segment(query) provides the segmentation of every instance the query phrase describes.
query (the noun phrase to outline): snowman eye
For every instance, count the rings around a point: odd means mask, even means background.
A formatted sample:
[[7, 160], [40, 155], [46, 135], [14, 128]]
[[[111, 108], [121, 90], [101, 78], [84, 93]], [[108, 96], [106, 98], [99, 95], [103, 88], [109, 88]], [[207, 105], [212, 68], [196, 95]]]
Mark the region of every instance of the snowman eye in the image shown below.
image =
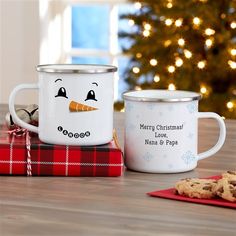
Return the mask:
[[86, 98], [85, 101], [90, 100], [98, 101], [97, 100], [95, 97], [95, 93], [94, 90], [90, 90], [88, 93]]
[[54, 97], [63, 97], [68, 98], [66, 93], [66, 89], [63, 87], [61, 87], [58, 91], [57, 95]]

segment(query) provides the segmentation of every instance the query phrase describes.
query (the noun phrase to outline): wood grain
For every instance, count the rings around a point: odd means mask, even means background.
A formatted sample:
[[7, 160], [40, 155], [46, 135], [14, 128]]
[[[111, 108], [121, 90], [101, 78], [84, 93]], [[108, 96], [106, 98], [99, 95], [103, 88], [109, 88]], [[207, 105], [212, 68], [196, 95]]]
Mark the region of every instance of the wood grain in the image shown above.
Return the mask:
[[[226, 120], [227, 130], [227, 139], [222, 149], [212, 157], [201, 161], [194, 171], [178, 174], [149, 174], [126, 171], [124, 176], [116, 178], [91, 178], [85, 177], [81, 178], [63, 177], [18, 177], [0, 176], [0, 235], [107, 235], [227, 235], [235, 235], [236, 225], [236, 211], [231, 209], [187, 203], [148, 197], [145, 193], [153, 190], [171, 187], [179, 179], [185, 177], [203, 177], [217, 174], [229, 169], [236, 169], [236, 120]], [[199, 151], [206, 150], [215, 143], [218, 132], [217, 124], [211, 120], [201, 120], [199, 126]], [[120, 142], [123, 148], [124, 122], [124, 113], [115, 113], [114, 120]], [[8, 106], [0, 105], [0, 121], [3, 121]]]

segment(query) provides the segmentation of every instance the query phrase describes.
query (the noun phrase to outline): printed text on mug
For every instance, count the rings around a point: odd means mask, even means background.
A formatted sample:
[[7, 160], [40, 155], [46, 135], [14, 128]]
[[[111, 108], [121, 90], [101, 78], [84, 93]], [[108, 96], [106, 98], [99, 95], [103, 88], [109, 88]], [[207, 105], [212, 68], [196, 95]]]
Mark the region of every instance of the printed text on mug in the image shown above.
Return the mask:
[[145, 131], [151, 132], [153, 136], [154, 139], [145, 138], [144, 140], [144, 144], [147, 145], [157, 145], [164, 146], [164, 145], [173, 147], [179, 144], [178, 141], [179, 140], [172, 140], [165, 131], [171, 131], [176, 132], [180, 131], [184, 129], [184, 125], [183, 124], [177, 125], [162, 125], [158, 124], [154, 125], [149, 125], [142, 123], [143, 124], [139, 124], [139, 126], [140, 130]]

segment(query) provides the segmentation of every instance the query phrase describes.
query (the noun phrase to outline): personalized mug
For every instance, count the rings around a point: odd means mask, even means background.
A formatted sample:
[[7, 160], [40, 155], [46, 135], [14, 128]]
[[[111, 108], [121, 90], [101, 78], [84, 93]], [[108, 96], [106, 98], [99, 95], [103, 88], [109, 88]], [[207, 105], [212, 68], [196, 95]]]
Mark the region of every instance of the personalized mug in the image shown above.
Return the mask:
[[[132, 91], [124, 93], [125, 105], [125, 160], [126, 166], [130, 169], [143, 172], [158, 173], [175, 173], [188, 171], [194, 169], [197, 165], [197, 161], [210, 156], [217, 152], [222, 146], [225, 140], [226, 132], [224, 121], [218, 114], [210, 112], [198, 112], [198, 101], [202, 98], [200, 94], [194, 92], [161, 90], [143, 90], [141, 91]], [[198, 134], [198, 118], [213, 118], [219, 123], [220, 132], [218, 141], [214, 147], [207, 151], [202, 153], [197, 154]]]
[[[21, 84], [14, 88], [9, 97], [9, 109], [15, 123], [22, 127], [34, 132], [38, 133], [40, 141], [47, 143], [66, 145], [98, 145], [107, 143], [112, 140], [113, 134], [113, 81], [114, 73], [118, 68], [108, 65], [87, 65], [65, 64], [59, 64], [57, 65], [39, 65], [37, 68], [39, 79], [37, 84]], [[22, 121], [16, 114], [14, 107], [16, 93], [24, 89], [39, 89], [39, 126], [35, 127]]]

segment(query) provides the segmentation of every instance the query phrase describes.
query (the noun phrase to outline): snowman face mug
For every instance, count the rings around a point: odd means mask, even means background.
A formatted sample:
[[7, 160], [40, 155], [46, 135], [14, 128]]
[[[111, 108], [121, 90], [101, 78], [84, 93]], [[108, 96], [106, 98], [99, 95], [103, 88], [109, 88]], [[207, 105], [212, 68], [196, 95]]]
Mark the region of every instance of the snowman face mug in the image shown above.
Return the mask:
[[[217, 152], [222, 146], [225, 140], [226, 132], [225, 125], [223, 119], [215, 113], [209, 112], [198, 112], [198, 100], [202, 97], [198, 93], [183, 91], [153, 90], [143, 90], [141, 91], [134, 91], [128, 92], [123, 95], [125, 100], [125, 162], [127, 167], [137, 171], [155, 173], [175, 173], [187, 171], [194, 169], [197, 165], [197, 161], [210, 156]], [[219, 138], [217, 144], [208, 151], [198, 154], [197, 151], [198, 129], [198, 118], [213, 118], [218, 122], [220, 130]]]
[[[39, 134], [39, 139], [44, 142], [53, 144], [70, 145], [98, 145], [107, 143], [112, 140], [113, 126], [113, 76], [117, 68], [113, 66], [103, 65], [84, 65], [60, 64], [58, 65], [41, 65], [37, 66], [39, 78], [38, 84], [21, 84], [14, 88], [9, 97], [9, 109], [15, 123], [22, 127]], [[39, 127], [33, 126], [24, 122], [17, 117], [14, 106], [16, 92], [23, 89], [39, 89]]]

